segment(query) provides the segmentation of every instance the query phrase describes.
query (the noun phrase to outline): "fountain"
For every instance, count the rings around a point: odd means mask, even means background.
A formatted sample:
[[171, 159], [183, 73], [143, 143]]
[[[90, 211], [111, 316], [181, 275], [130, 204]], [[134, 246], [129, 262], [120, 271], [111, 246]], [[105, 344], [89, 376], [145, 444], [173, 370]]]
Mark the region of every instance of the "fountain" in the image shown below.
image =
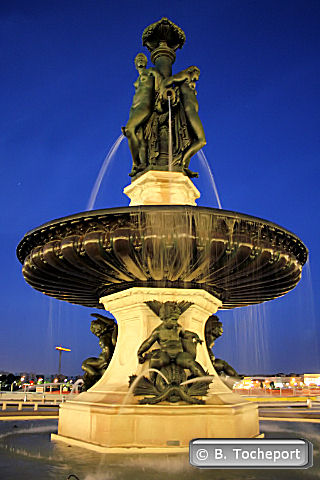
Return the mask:
[[[261, 303], [282, 296], [296, 286], [309, 253], [297, 236], [273, 223], [241, 213], [197, 206], [195, 201], [201, 195], [190, 179], [198, 175], [189, 168], [190, 159], [207, 143], [199, 116], [195, 88], [201, 72], [194, 65], [172, 76], [172, 66], [177, 51], [185, 42], [184, 32], [168, 19], [164, 18], [145, 29], [141, 40], [150, 52], [154, 67], [147, 68], [147, 57], [139, 53], [134, 61], [139, 75], [134, 85], [136, 90], [127, 125], [121, 129], [128, 141], [133, 161], [130, 184], [124, 190], [130, 201], [130, 207], [96, 210], [77, 214], [51, 221], [27, 233], [18, 246], [17, 255], [23, 266], [23, 275], [31, 286], [45, 294], [67, 302], [110, 311], [117, 320], [117, 334], [108, 365], [100, 379], [75, 399], [66, 402], [60, 407], [58, 433], [53, 439], [105, 452], [174, 452], [187, 450], [190, 439], [198, 437], [255, 437], [259, 435], [258, 411], [256, 406], [233, 392], [221, 379], [215, 369], [233, 369], [224, 362], [214, 358], [210, 348], [219, 334], [210, 332], [208, 321], [220, 309], [228, 309]], [[96, 314], [104, 322], [114, 331], [111, 320]]]

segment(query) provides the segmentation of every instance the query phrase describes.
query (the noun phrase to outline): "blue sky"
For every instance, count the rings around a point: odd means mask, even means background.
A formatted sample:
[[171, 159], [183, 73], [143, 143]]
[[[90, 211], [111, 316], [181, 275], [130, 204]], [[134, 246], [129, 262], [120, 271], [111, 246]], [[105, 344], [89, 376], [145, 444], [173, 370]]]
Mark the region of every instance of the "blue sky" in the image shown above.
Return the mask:
[[[204, 150], [213, 171], [223, 208], [253, 215], [275, 222], [298, 235], [310, 250], [310, 261], [297, 288], [282, 298], [254, 308], [220, 313], [226, 333], [216, 344], [216, 355], [225, 359], [241, 372], [320, 371], [319, 298], [316, 294], [320, 288], [319, 241], [319, 115], [320, 39], [319, 28], [320, 6], [318, 1], [251, 1], [247, 0], [138, 2], [80, 1], [11, 1], [0, 6], [1, 105], [0, 134], [2, 217], [1, 228], [1, 311], [0, 370], [55, 372], [59, 361], [53, 346], [60, 344], [71, 347], [72, 352], [63, 357], [63, 371], [70, 374], [80, 373], [82, 359], [99, 353], [97, 341], [89, 331], [91, 310], [49, 299], [25, 284], [15, 253], [16, 246], [27, 231], [49, 220], [85, 210], [94, 183], [105, 156], [127, 121], [136, 75], [133, 59], [139, 51], [149, 54], [141, 44], [141, 35], [146, 26], [166, 15], [186, 32], [186, 44], [177, 54], [174, 72], [195, 64], [202, 70], [197, 88], [201, 116], [208, 142]], [[104, 208], [129, 205], [122, 191], [129, 182], [130, 154], [127, 145], [123, 141], [104, 179], [94, 208]], [[202, 194], [199, 204], [216, 207], [217, 203], [206, 172], [195, 157], [190, 166], [201, 173], [195, 182]]]

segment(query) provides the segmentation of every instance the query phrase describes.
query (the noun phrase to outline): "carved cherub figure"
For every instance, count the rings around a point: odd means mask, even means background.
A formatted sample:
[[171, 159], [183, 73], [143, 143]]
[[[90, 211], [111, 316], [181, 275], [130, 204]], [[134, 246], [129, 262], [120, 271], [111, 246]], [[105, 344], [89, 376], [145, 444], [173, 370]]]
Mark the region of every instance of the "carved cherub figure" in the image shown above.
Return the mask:
[[[195, 361], [196, 351], [196, 345], [203, 342], [197, 334], [183, 329], [178, 320], [182, 312], [179, 306], [176, 302], [165, 302], [160, 306], [159, 314], [162, 324], [155, 328], [149, 337], [141, 345], [137, 352], [140, 363], [144, 363], [147, 358], [150, 358], [150, 368], [160, 369], [172, 363], [174, 363], [184, 369], [189, 369], [195, 377], [205, 376], [206, 374], [204, 370], [199, 363]], [[160, 349], [151, 352], [151, 357], [142, 355], [149, 350], [156, 342], [160, 345]], [[151, 372], [150, 377], [151, 379], [155, 377], [154, 372]]]
[[220, 337], [223, 333], [223, 328], [222, 324], [219, 319], [216, 315], [211, 315], [207, 320], [205, 327], [205, 337], [207, 349], [212, 363], [218, 375], [226, 375], [234, 377], [239, 377], [238, 373], [225, 361], [221, 359], [216, 358], [212, 352], [212, 348], [214, 345], [216, 339]]
[[99, 357], [88, 357], [82, 364], [82, 369], [85, 372], [83, 377], [84, 383], [83, 390], [86, 390], [90, 388], [99, 380], [106, 370], [113, 354], [117, 338], [117, 325], [114, 319], [95, 313], [90, 315], [97, 319], [91, 322], [90, 331], [99, 338], [99, 346], [102, 348]]

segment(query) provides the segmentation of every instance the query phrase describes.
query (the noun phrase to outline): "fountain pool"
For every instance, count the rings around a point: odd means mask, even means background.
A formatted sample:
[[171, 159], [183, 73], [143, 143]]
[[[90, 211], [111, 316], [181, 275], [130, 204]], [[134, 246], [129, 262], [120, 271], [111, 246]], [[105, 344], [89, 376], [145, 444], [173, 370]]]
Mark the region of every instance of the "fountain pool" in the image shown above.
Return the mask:
[[81, 480], [142, 480], [159, 479], [176, 480], [182, 477], [186, 480], [200, 479], [239, 480], [273, 480], [277, 479], [308, 480], [318, 479], [320, 475], [320, 460], [318, 455], [320, 448], [320, 425], [316, 423], [284, 422], [265, 421], [260, 423], [260, 428], [266, 437], [306, 438], [314, 444], [314, 466], [307, 470], [201, 470], [189, 465], [188, 454], [130, 454], [126, 455], [108, 454], [103, 454], [62, 443], [50, 441], [50, 434], [57, 431], [58, 420], [16, 420], [0, 422], [0, 478], [7, 480], [16, 480], [22, 478], [37, 480], [53, 479], [58, 480], [66, 480], [69, 475], [74, 474]]

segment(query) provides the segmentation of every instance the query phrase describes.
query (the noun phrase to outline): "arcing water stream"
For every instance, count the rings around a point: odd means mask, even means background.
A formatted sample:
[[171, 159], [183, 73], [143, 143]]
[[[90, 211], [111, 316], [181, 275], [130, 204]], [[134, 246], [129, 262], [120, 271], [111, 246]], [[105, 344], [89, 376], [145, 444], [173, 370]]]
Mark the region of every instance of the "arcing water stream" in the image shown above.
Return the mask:
[[125, 138], [123, 134], [121, 134], [112, 146], [110, 150], [105, 158], [98, 175], [91, 193], [89, 201], [86, 210], [89, 211], [93, 209], [95, 201], [105, 174], [111, 161], [114, 157], [123, 139]]
[[168, 98], [168, 109], [169, 113], [168, 126], [168, 151], [169, 159], [168, 163], [169, 171], [172, 171], [173, 156], [172, 147], [172, 123], [171, 104], [171, 99], [169, 95]]
[[209, 175], [210, 182], [215, 194], [219, 209], [222, 209], [222, 207], [219, 196], [215, 181], [213, 175], [213, 174], [207, 159], [201, 148], [201, 150], [197, 153], [197, 155], [201, 162], [206, 169]]
[[[122, 133], [114, 143], [110, 149], [104, 160], [97, 177], [94, 185], [92, 189], [88, 203], [86, 209], [88, 211], [93, 210], [95, 202], [105, 175], [111, 162], [114, 158], [119, 148], [121, 143], [125, 137]], [[201, 149], [197, 154], [200, 161], [205, 169], [207, 170], [211, 186], [214, 192], [219, 209], [223, 209], [221, 203], [214, 177], [208, 161], [203, 151]], [[168, 167], [169, 171], [172, 171], [173, 162], [172, 139], [172, 125], [171, 102], [170, 95], [168, 98], [169, 119], [168, 121], [169, 125], [168, 140]]]

